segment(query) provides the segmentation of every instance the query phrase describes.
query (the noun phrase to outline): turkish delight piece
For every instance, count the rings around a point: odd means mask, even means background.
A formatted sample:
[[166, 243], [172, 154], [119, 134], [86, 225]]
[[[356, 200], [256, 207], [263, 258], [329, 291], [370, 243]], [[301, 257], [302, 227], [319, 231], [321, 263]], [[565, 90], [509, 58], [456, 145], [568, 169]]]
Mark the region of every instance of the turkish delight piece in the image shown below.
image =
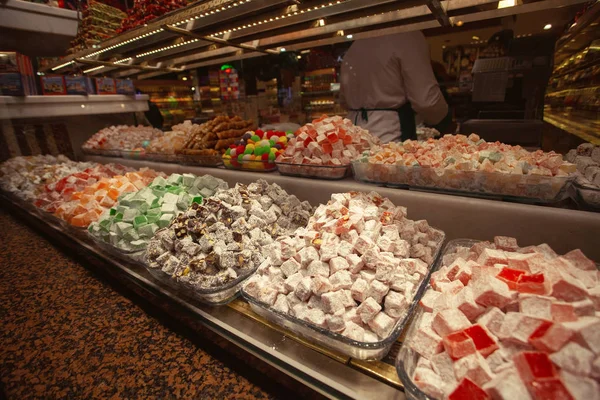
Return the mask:
[[432, 323], [432, 327], [436, 333], [442, 337], [444, 337], [452, 333], [460, 331], [470, 326], [471, 325], [469, 320], [459, 309], [448, 309], [438, 312], [434, 317]]
[[530, 400], [531, 397], [525, 385], [514, 368], [509, 368], [499, 373], [490, 381], [486, 383], [483, 387], [490, 396], [494, 399], [509, 399]]
[[536, 329], [529, 338], [529, 343], [537, 349], [541, 351], [551, 352], [550, 353], [559, 351], [564, 345], [570, 341], [573, 336], [573, 332], [561, 324], [545, 321]]
[[312, 293], [319, 296], [331, 291], [332, 287], [331, 283], [330, 283], [328, 278], [320, 275], [316, 275], [318, 276], [313, 277], [311, 283], [311, 289]]
[[494, 243], [497, 249], [501, 250], [514, 252], [514, 251], [518, 250], [519, 247], [515, 238], [503, 236], [496, 236], [494, 239]]
[[591, 373], [592, 364], [595, 357], [594, 353], [574, 342], [571, 342], [562, 347], [562, 349], [554, 353], [549, 356], [553, 363], [561, 368], [579, 376], [585, 376]]
[[533, 397], [537, 399], [552, 400], [573, 400], [571, 393], [567, 389], [561, 379], [557, 378], [552, 378], [533, 382], [528, 385], [528, 388]]
[[533, 316], [550, 320], [552, 319], [551, 307], [553, 300], [552, 298], [536, 295], [521, 295], [518, 300], [519, 307], [519, 311], [522, 313]]
[[426, 292], [421, 299], [419, 303], [424, 310], [428, 312], [432, 312], [435, 302], [437, 299], [441, 294], [440, 292], [433, 290], [427, 290]]
[[594, 322], [590, 321], [590, 323], [582, 327], [579, 331], [579, 335], [583, 344], [584, 344], [597, 355], [600, 354], [600, 319], [596, 318]]
[[600, 385], [595, 381], [586, 377], [575, 375], [566, 371], [560, 371], [560, 376], [564, 385], [575, 400], [600, 400]]
[[408, 308], [409, 304], [407, 300], [403, 294], [394, 291], [390, 291], [385, 297], [384, 308], [384, 312], [390, 316], [394, 318], [399, 318], [403, 316]]
[[423, 317], [420, 323], [419, 328], [409, 343], [410, 348], [425, 358], [429, 359], [436, 354], [442, 352], [444, 348], [442, 342], [442, 338], [433, 331], [430, 324], [426, 323]]
[[508, 261], [504, 251], [487, 248], [485, 248], [478, 257], [477, 262], [478, 264], [486, 266], [492, 266], [495, 264], [502, 264], [507, 265]]
[[585, 299], [587, 296], [587, 292], [583, 284], [570, 275], [563, 271], [557, 270], [555, 275], [551, 283], [552, 285], [552, 296], [560, 300], [571, 302]]
[[370, 284], [367, 296], [373, 298], [376, 302], [381, 304], [385, 295], [389, 292], [389, 286], [377, 280], [373, 280]]
[[350, 272], [346, 270], [340, 270], [329, 277], [330, 282], [333, 290], [346, 289], [350, 289], [352, 285], [352, 278]]
[[364, 263], [360, 257], [358, 255], [354, 254], [349, 254], [351, 255], [346, 256], [346, 261], [348, 262], [349, 266], [349, 271], [354, 274], [355, 274], [359, 273], [362, 269], [364, 265]]
[[527, 293], [543, 295], [550, 293], [550, 284], [543, 273], [539, 273], [537, 274], [531, 274], [533, 275], [526, 274], [519, 276], [516, 288], [517, 291], [521, 293]]
[[296, 273], [300, 270], [301, 266], [295, 259], [291, 258], [286, 261], [280, 266], [281, 270], [286, 278]]
[[568, 322], [577, 321], [578, 319], [573, 303], [563, 302], [556, 302], [556, 301], [551, 304], [551, 316], [553, 321], [558, 322]]
[[351, 287], [352, 298], [357, 301], [362, 303], [366, 300], [369, 287], [369, 283], [365, 280], [361, 278], [357, 278], [354, 282]]
[[495, 338], [491, 334], [488, 330], [480, 325], [476, 324], [469, 327], [463, 330], [473, 341], [475, 345], [476, 350], [485, 357], [486, 357], [498, 349], [498, 345]]
[[[322, 276], [328, 278], [330, 277], [330, 268], [328, 264], [324, 262], [320, 261], [318, 258], [314, 260], [307, 266], [307, 269], [308, 275], [313, 276], [321, 275]], [[331, 282], [332, 284], [333, 286], [333, 282]]]
[[529, 337], [546, 321], [540, 318], [530, 316], [516, 312], [508, 312], [505, 317], [498, 337], [502, 340], [506, 340], [520, 344], [527, 345]]
[[476, 348], [473, 339], [468, 336], [464, 331], [460, 331], [455, 333], [454, 333], [447, 336], [442, 339], [443, 347], [453, 359], [459, 359], [468, 355], [476, 352]]
[[454, 364], [455, 375], [457, 379], [467, 378], [480, 386], [482, 386], [493, 378], [493, 373], [490, 368], [485, 359], [480, 353], [472, 353], [456, 361]]
[[363, 342], [364, 340], [365, 331], [362, 327], [351, 321], [347, 321], [346, 323], [346, 327], [343, 332], [343, 334], [351, 339], [359, 342]]
[[381, 306], [372, 297], [368, 297], [357, 309], [357, 312], [361, 318], [364, 323], [367, 323], [372, 320], [379, 311], [381, 311]]
[[519, 269], [515, 269], [504, 267], [501, 272], [497, 276], [497, 278], [503, 281], [507, 284], [509, 288], [513, 290], [517, 290], [517, 284], [521, 275], [523, 275], [527, 272]]
[[334, 314], [339, 311], [345, 309], [344, 305], [343, 294], [340, 290], [335, 292], [331, 292], [321, 295], [321, 300], [323, 307], [324, 311], [330, 314]]
[[395, 324], [395, 320], [383, 312], [379, 312], [375, 317], [368, 322], [369, 327], [381, 338], [387, 338], [390, 334]]
[[312, 281], [310, 277], [303, 277], [297, 285], [294, 291], [294, 292], [299, 299], [303, 301], [308, 301], [308, 300], [312, 294]]
[[474, 321], [478, 317], [486, 311], [486, 308], [479, 304], [477, 304], [474, 298], [472, 290], [470, 287], [465, 287], [457, 294], [454, 302], [456, 306], [470, 321]]
[[513, 296], [510, 291], [507, 284], [491, 276], [483, 277], [472, 284], [471, 284], [475, 301], [480, 305], [488, 307], [490, 306], [495, 307], [502, 308], [508, 304], [513, 300]]
[[435, 398], [443, 398], [444, 394], [445, 381], [432, 370], [424, 368], [417, 368], [413, 376], [413, 380], [418, 387], [425, 393]]
[[[433, 370], [445, 381], [443, 382], [452, 383], [456, 382], [456, 377], [454, 371], [454, 362], [450, 356], [445, 352], [441, 352], [432, 356], [430, 364], [431, 363]], [[422, 356], [420, 359], [425, 360]]]
[[448, 400], [491, 400], [490, 396], [479, 386], [468, 378], [463, 378], [453, 392], [448, 395]]
[[596, 271], [597, 269], [596, 264], [591, 260], [585, 256], [581, 250], [577, 249], [571, 251], [563, 256], [565, 258], [572, 262], [576, 267], [583, 270]]
[[545, 352], [531, 352], [523, 351], [513, 356], [513, 361], [522, 380], [527, 384], [536, 381], [540, 381], [552, 379], [557, 377], [557, 371], [549, 357]]

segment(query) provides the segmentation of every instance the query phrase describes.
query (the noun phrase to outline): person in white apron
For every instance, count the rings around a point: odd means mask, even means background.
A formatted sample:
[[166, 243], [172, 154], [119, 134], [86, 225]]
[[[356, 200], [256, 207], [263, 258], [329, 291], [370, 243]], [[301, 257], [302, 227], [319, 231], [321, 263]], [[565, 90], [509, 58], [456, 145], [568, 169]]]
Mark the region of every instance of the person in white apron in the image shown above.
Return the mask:
[[383, 143], [400, 140], [416, 139], [415, 112], [427, 124], [432, 126], [441, 122], [448, 114], [448, 106], [441, 92], [437, 81], [432, 70], [429, 49], [424, 36], [421, 31], [415, 31], [355, 41], [344, 56], [341, 69], [341, 104], [349, 110], [348, 119], [367, 130], [372, 134], [379, 137]]

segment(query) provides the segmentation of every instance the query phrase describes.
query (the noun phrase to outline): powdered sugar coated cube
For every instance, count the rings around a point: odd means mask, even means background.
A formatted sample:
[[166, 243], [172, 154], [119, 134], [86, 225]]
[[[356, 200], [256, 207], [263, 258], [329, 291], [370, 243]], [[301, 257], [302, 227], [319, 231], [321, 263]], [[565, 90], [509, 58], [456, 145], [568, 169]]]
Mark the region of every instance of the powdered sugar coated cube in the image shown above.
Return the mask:
[[373, 319], [378, 312], [381, 311], [381, 307], [376, 300], [371, 297], [369, 297], [357, 308], [357, 312], [363, 322], [366, 323]]

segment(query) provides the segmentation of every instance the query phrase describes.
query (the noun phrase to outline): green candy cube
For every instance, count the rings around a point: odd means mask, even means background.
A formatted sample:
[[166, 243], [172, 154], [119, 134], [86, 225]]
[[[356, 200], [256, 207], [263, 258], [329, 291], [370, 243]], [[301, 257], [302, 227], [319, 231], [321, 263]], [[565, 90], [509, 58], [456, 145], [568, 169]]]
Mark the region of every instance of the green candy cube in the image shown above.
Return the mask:
[[148, 222], [146, 216], [142, 215], [139, 215], [135, 217], [133, 221], [133, 226], [136, 230], [140, 227], [147, 224]]
[[137, 216], [140, 214], [138, 210], [134, 208], [132, 208], [125, 210], [125, 212], [123, 214], [122, 221], [132, 223], [136, 216]]
[[151, 186], [164, 186], [168, 183], [167, 182], [163, 177], [159, 176], [155, 178], [151, 184]]
[[141, 214], [145, 214], [150, 207], [147, 203], [143, 202], [145, 203], [140, 204], [138, 208], [138, 210]]
[[115, 224], [116, 231], [115, 231], [121, 238], [126, 233], [129, 231], [133, 230], [133, 226], [130, 224], [126, 222], [119, 222]]
[[153, 194], [158, 198], [162, 198], [165, 194], [166, 193], [166, 189], [163, 187], [158, 187], [152, 189]]
[[151, 238], [155, 235], [154, 234], [158, 229], [158, 225], [153, 223], [151, 224], [147, 224], [139, 228], [138, 233], [140, 238]]
[[183, 176], [179, 174], [171, 174], [167, 179], [167, 183], [171, 185], [175, 184], [179, 184], [182, 182], [183, 178]]
[[201, 195], [205, 198], [212, 196], [214, 192], [210, 188], [204, 187], [199, 191], [200, 195]]
[[163, 198], [163, 205], [166, 204], [176, 204], [178, 200], [179, 196], [177, 194], [171, 193], [166, 193]]
[[118, 212], [115, 216], [113, 221], [115, 222], [119, 222], [123, 220], [124, 213]]
[[188, 173], [184, 174], [183, 173], [183, 177], [182, 181], [183, 185], [187, 187], [191, 187], [193, 184], [196, 178], [196, 176], [192, 174], [186, 174]]
[[161, 214], [160, 213], [158, 214], [148, 214], [146, 215], [148, 223], [149, 224], [156, 223], [160, 218]]
[[116, 215], [117, 211], [115, 208], [111, 208], [109, 212], [109, 215], [112, 216]]
[[164, 213], [157, 222], [158, 227], [161, 228], [167, 227], [170, 223], [174, 216], [174, 214], [170, 213]]
[[147, 241], [143, 240], [140, 239], [140, 240], [131, 241], [130, 246], [131, 246], [131, 250], [142, 250], [146, 248], [147, 246]]
[[203, 196], [199, 195], [198, 196], [194, 196], [192, 199], [192, 203], [197, 203], [201, 205], [203, 202]]
[[191, 198], [188, 194], [184, 193], [181, 193], [178, 198], [177, 205], [178, 208], [182, 210], [186, 210], [189, 207]]
[[126, 232], [123, 238], [128, 241], [138, 240], [140, 237], [139, 233], [133, 229], [127, 232]]
[[177, 212], [177, 208], [175, 203], [163, 203], [161, 207], [161, 212], [164, 213], [168, 213], [173, 214]]

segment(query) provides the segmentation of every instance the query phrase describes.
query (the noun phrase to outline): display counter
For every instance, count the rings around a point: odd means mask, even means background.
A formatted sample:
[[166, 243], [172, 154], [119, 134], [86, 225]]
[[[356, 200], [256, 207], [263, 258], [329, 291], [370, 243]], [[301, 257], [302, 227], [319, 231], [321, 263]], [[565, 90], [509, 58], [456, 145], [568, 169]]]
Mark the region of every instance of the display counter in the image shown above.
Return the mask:
[[326, 203], [332, 193], [352, 191], [376, 191], [396, 204], [407, 207], [410, 219], [427, 219], [431, 225], [444, 230], [448, 240], [459, 238], [473, 238], [490, 240], [497, 235], [515, 236], [522, 245], [545, 243], [560, 252], [567, 252], [578, 247], [591, 258], [600, 261], [600, 249], [597, 245], [597, 239], [600, 234], [600, 214], [588, 212], [533, 205], [513, 203], [416, 191], [387, 188], [357, 182], [350, 178], [339, 181], [326, 181], [283, 176], [276, 172], [267, 173], [200, 167], [97, 156], [85, 156], [84, 160], [102, 163], [116, 162], [136, 168], [148, 167], [168, 173], [183, 172], [190, 172], [198, 175], [209, 174], [222, 179], [233, 185], [238, 182], [247, 184], [261, 178], [273, 183], [277, 183], [290, 193], [313, 204]]

